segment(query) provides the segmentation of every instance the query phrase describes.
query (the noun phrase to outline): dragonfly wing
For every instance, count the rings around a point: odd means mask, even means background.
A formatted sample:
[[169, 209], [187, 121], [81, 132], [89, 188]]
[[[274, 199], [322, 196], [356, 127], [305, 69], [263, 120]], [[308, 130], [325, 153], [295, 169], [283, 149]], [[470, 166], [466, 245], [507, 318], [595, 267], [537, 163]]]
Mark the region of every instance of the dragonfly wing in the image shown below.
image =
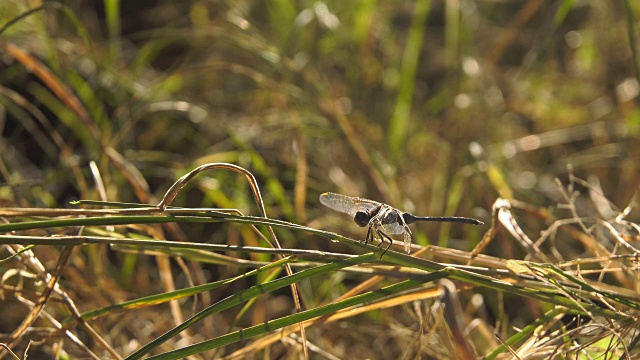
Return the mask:
[[348, 214], [354, 217], [358, 211], [364, 211], [376, 208], [379, 204], [370, 200], [353, 197], [349, 197], [344, 195], [328, 192], [321, 194], [319, 199], [322, 204], [336, 211]]
[[384, 232], [388, 234], [397, 234], [406, 233], [406, 232], [403, 226], [396, 222], [395, 223], [381, 224], [380, 229]]
[[406, 231], [403, 238], [404, 240], [404, 249], [406, 253], [410, 253], [412, 239], [411, 238], [411, 234], [407, 231]]

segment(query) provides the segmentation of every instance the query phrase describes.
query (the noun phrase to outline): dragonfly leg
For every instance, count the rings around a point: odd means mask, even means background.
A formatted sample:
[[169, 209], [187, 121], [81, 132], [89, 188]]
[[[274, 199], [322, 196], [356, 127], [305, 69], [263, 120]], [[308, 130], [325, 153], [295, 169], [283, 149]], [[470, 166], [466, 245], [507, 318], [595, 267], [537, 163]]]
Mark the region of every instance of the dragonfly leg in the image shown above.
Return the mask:
[[390, 242], [388, 246], [385, 249], [381, 255], [380, 258], [382, 258], [382, 257], [389, 249], [392, 244], [392, 242]]
[[389, 243], [389, 244], [385, 249], [381, 255], [381, 257], [386, 253], [392, 244], [393, 242], [392, 238], [390, 237], [382, 231], [378, 229], [376, 229], [376, 232], [380, 238], [381, 241], [379, 245], [378, 243], [378, 247], [380, 247], [384, 241], [385, 238]]
[[363, 242], [366, 244], [367, 244], [373, 241], [373, 237], [372, 228], [370, 225], [368, 228], [368, 231], [366, 237]]

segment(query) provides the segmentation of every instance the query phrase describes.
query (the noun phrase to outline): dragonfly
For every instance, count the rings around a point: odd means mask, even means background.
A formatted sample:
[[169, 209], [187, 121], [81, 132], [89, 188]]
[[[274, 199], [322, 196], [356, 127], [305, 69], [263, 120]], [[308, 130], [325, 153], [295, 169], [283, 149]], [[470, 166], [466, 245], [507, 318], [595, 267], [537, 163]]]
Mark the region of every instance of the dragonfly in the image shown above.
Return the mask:
[[347, 214], [353, 217], [355, 223], [361, 227], [368, 227], [367, 237], [362, 241], [367, 244], [372, 243], [377, 234], [380, 241], [379, 247], [386, 239], [389, 243], [381, 256], [385, 254], [390, 247], [393, 241], [389, 235], [403, 234], [404, 246], [404, 250], [409, 254], [411, 243], [411, 231], [408, 225], [418, 221], [451, 222], [472, 224], [475, 225], [484, 225], [482, 221], [472, 218], [462, 217], [416, 216], [407, 212], [403, 212], [386, 204], [367, 199], [347, 196], [330, 192], [327, 192], [320, 195], [319, 199], [322, 204], [336, 211]]

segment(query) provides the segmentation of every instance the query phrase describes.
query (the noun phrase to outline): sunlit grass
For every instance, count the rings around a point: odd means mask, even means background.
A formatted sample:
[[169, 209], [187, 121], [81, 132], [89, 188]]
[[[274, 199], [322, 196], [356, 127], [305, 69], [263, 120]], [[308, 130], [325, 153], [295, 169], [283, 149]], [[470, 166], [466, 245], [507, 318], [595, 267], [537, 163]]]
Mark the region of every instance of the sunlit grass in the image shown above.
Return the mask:
[[[562, 1], [553, 7], [537, 1], [468, 3], [423, 1], [405, 4], [385, 2], [194, 2], [147, 5], [107, 0], [101, 9], [47, 2], [29, 12], [27, 3], [12, 0], [0, 4], [0, 105], [3, 135], [0, 144], [1, 287], [0, 340], [19, 357], [44, 353], [61, 358], [179, 358], [272, 357], [451, 358], [462, 353], [499, 359], [510, 355], [617, 358], [637, 354], [637, 274], [638, 96], [637, 5]], [[412, 257], [400, 252], [400, 243], [381, 257], [384, 248], [359, 242], [367, 231], [320, 207], [316, 197], [325, 190], [371, 198], [420, 215], [480, 217], [488, 225], [481, 228], [445, 224], [413, 225]]]

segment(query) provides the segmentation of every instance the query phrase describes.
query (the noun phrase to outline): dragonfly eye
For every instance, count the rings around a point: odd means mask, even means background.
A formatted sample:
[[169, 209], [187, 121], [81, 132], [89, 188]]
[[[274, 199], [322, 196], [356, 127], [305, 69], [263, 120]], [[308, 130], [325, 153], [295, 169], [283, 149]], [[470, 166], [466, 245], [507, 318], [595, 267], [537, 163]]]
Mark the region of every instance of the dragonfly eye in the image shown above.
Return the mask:
[[363, 227], [367, 226], [371, 218], [371, 217], [367, 212], [363, 211], [359, 211], [355, 213], [354, 220], [359, 227]]

